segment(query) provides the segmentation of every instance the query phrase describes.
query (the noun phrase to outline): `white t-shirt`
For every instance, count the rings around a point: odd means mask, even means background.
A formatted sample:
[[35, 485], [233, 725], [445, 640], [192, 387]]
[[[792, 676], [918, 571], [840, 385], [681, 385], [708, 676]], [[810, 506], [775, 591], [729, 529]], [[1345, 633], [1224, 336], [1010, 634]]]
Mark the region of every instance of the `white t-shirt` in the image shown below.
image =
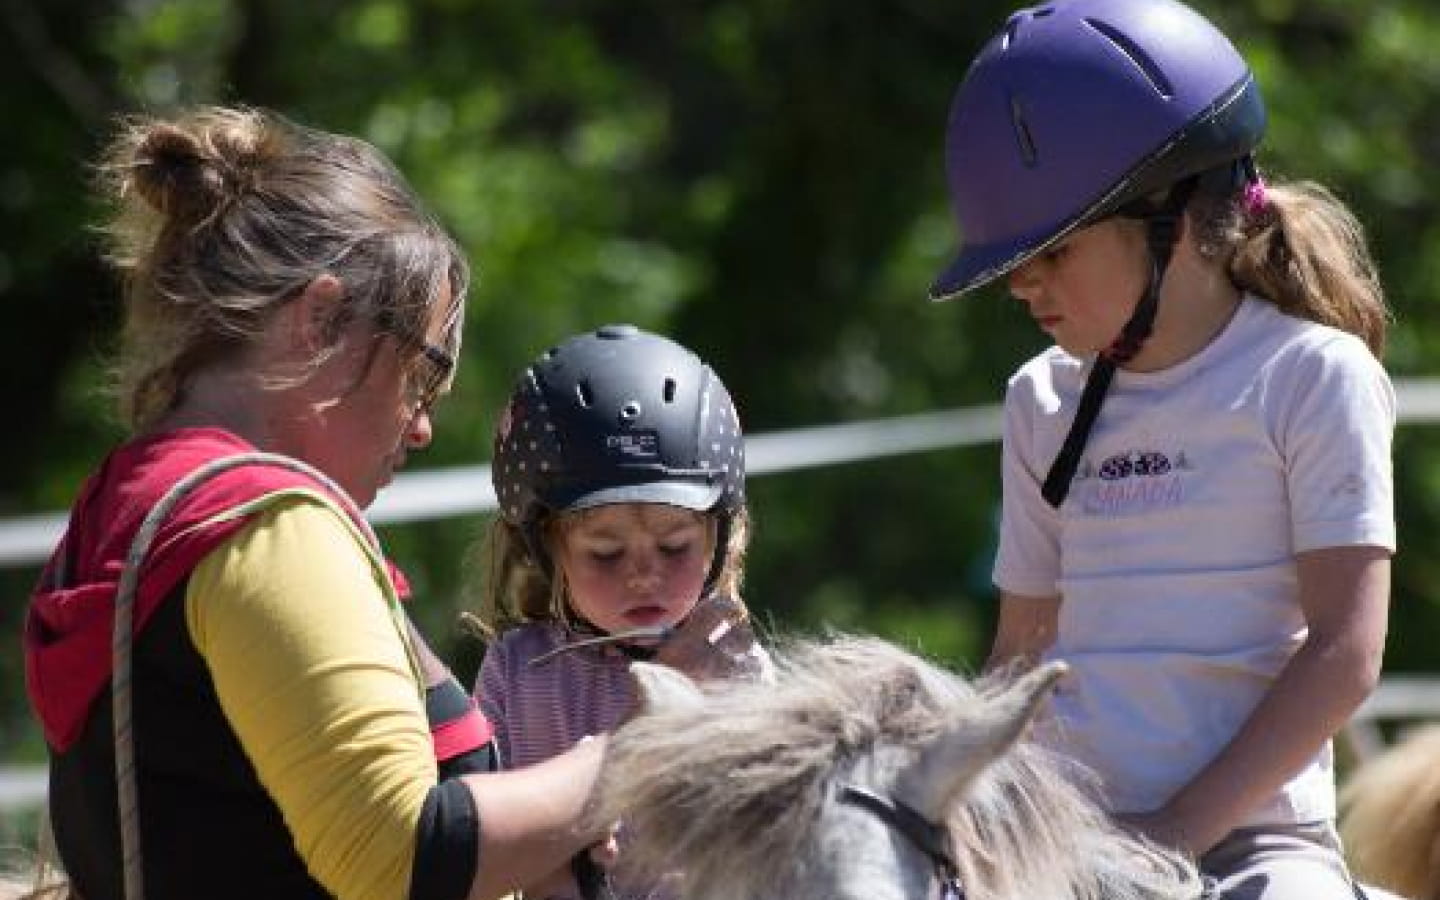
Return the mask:
[[[1010, 381], [1006, 402], [1003, 520], [993, 580], [1002, 590], [1024, 596], [1061, 596], [1057, 640], [1048, 656], [1067, 660], [1073, 671], [1055, 697], [1053, 738], [1065, 752], [1095, 771], [1110, 809], [1136, 813], [1159, 807], [1227, 744], [1307, 634], [1297, 595], [1296, 552], [1347, 545], [1395, 546], [1390, 448], [1395, 418], [1394, 391], [1382, 367], [1359, 339], [1340, 331], [1285, 315], [1269, 302], [1246, 297], [1222, 333], [1196, 356], [1161, 372], [1117, 372], [1065, 502], [1058, 511], [1046, 504], [1039, 490], [1069, 428], [1090, 364], [1054, 347], [1026, 363]], [[1307, 822], [1331, 818], [1336, 810], [1329, 746], [1243, 824]]]

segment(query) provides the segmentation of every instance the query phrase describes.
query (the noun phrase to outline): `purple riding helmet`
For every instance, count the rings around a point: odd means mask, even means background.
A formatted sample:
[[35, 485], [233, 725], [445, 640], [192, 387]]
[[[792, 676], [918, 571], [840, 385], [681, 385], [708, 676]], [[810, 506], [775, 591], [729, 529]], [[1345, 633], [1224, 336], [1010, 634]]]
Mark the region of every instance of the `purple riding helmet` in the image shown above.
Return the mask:
[[1111, 214], [1144, 220], [1152, 266], [1148, 284], [1121, 332], [1093, 365], [1067, 437], [1042, 486], [1042, 495], [1055, 508], [1063, 503], [1114, 372], [1140, 350], [1153, 328], [1161, 287], [1188, 199], [1197, 191], [1231, 193], [1259, 179], [1251, 155], [1265, 129], [1265, 108], [1250, 70], [1231, 42], [1203, 17], [1176, 0], [1059, 0], [1013, 13], [971, 65], [952, 103], [947, 131], [946, 160], [951, 200], [963, 242], [958, 256], [931, 286], [931, 299], [950, 299], [1005, 275], [1074, 232]]
[[1201, 15], [1175, 0], [1059, 0], [1015, 12], [976, 57], [953, 99], [947, 130], [946, 160], [949, 191], [962, 242], [959, 255], [931, 286], [932, 300], [950, 299], [1004, 275], [1074, 231], [1185, 178], [1247, 157], [1259, 142], [1265, 126], [1265, 109], [1250, 69], [1229, 40]]

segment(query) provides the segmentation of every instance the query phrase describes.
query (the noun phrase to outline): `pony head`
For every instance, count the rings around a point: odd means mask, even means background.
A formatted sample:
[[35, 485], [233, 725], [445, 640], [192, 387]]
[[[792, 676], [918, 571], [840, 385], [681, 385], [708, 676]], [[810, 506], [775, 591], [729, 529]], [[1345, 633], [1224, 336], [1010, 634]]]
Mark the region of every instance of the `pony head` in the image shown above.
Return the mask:
[[621, 858], [621, 880], [677, 878], [687, 900], [734, 900], [782, 896], [796, 900], [892, 900], [941, 897], [951, 876], [969, 900], [1194, 898], [1200, 894], [1198, 876], [1186, 861], [1134, 839], [1111, 824], [1065, 765], [1023, 735], [1065, 667], [1056, 662], [1015, 678], [992, 678], [974, 684], [879, 639], [838, 637], [821, 641], [797, 641], [776, 653], [776, 677], [765, 683], [727, 682], [697, 686], [672, 669], [636, 664], [642, 712], [612, 737], [598, 792], [596, 815], [601, 822], [622, 821], [627, 839]]

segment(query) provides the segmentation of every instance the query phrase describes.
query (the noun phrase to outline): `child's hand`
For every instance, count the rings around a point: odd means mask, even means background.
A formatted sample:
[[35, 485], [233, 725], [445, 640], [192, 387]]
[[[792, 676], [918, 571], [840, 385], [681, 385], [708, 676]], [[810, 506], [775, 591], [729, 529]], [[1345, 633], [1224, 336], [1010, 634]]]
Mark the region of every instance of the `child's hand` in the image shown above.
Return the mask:
[[605, 838], [575, 856], [571, 862], [571, 872], [578, 895], [583, 900], [613, 900], [614, 894], [610, 882], [608, 871], [616, 862], [619, 856], [618, 825], [611, 829]]
[[609, 832], [605, 839], [591, 846], [587, 851], [590, 859], [601, 868], [607, 870], [613, 868], [619, 858], [620, 850], [618, 838], [618, 825]]
[[699, 602], [679, 628], [659, 645], [656, 651], [656, 660], [680, 671], [694, 680], [701, 681], [718, 678], [755, 677], [763, 671], [763, 652], [759, 648], [747, 614], [743, 606], [728, 596], [713, 595]]

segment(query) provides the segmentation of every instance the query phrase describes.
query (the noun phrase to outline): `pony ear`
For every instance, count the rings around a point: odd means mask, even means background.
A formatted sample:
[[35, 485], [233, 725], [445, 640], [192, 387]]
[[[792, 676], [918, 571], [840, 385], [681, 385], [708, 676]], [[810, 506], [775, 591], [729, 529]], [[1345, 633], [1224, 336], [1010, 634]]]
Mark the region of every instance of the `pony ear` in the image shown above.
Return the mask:
[[983, 700], [978, 710], [961, 718], [929, 743], [900, 776], [896, 790], [903, 799], [932, 822], [944, 822], [976, 776], [1017, 742], [1055, 684], [1069, 669], [1063, 662], [1054, 661], [1027, 673], [997, 695]]
[[640, 709], [644, 713], [691, 708], [699, 706], [703, 703], [703, 695], [694, 682], [677, 670], [665, 665], [641, 662], [633, 662], [629, 669], [639, 689]]

